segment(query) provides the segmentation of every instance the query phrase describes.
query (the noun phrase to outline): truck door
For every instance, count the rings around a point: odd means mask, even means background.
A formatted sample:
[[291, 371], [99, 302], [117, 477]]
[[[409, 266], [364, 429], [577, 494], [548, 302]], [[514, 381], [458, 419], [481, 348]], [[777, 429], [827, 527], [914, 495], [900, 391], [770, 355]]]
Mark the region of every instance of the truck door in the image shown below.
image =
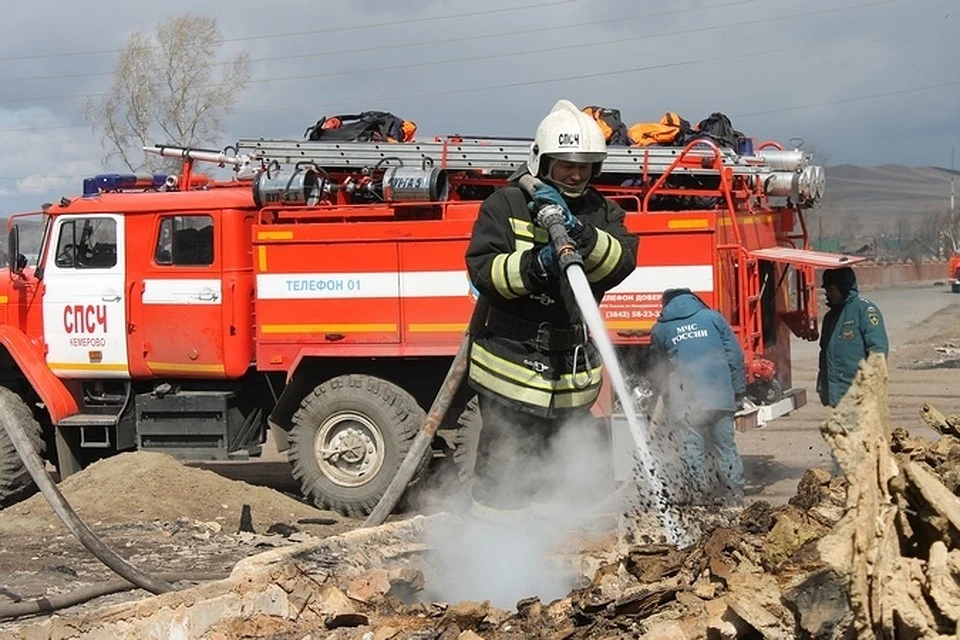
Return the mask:
[[64, 216], [56, 219], [45, 265], [43, 307], [43, 324], [47, 363], [52, 371], [62, 377], [129, 378], [126, 333], [126, 302], [124, 292], [124, 217], [116, 214], [87, 214], [80, 216]]
[[199, 213], [160, 216], [142, 288], [140, 312], [143, 317], [136, 319], [135, 324], [141, 327], [142, 354], [147, 367], [154, 376], [195, 377], [221, 377], [225, 375], [222, 315], [223, 292], [221, 266], [222, 259], [215, 250], [216, 237], [213, 217], [208, 214]]

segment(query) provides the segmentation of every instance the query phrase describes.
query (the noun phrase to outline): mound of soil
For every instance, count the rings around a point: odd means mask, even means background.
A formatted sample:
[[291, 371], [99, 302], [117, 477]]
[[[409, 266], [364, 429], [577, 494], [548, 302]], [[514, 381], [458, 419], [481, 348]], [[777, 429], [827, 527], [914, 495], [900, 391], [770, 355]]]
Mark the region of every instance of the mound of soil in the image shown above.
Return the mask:
[[[60, 483], [60, 489], [77, 514], [90, 526], [104, 526], [134, 521], [167, 522], [182, 519], [204, 522], [219, 522], [225, 530], [237, 530], [243, 505], [249, 505], [254, 528], [260, 532], [275, 523], [294, 523], [303, 518], [340, 518], [335, 514], [319, 510], [276, 491], [225, 478], [213, 472], [186, 466], [166, 454], [140, 451], [120, 454], [97, 462]], [[0, 535], [64, 528], [42, 495], [37, 494], [0, 512]]]

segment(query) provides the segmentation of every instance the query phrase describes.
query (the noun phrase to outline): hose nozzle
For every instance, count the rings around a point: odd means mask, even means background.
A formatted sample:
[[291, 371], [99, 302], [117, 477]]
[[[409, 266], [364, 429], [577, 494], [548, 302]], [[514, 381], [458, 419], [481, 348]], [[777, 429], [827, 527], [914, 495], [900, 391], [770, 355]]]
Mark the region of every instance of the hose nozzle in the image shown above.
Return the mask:
[[563, 210], [560, 206], [551, 204], [540, 208], [536, 216], [538, 225], [547, 229], [549, 236], [557, 254], [559, 268], [563, 273], [572, 264], [583, 265], [583, 260], [574, 243], [564, 227], [565, 217]]

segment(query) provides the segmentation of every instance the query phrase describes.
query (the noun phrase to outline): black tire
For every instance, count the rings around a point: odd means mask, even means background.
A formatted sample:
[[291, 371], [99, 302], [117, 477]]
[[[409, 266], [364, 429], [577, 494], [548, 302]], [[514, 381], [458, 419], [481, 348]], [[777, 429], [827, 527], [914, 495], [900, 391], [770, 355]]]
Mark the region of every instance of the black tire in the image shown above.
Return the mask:
[[951, 285], [951, 289], [952, 293], [960, 293], [960, 284], [954, 283]]
[[[426, 418], [426, 414], [411, 395], [393, 383], [372, 376], [352, 374], [335, 377], [322, 383], [306, 396], [292, 419], [289, 458], [293, 466], [293, 475], [300, 483], [304, 494], [320, 508], [334, 510], [344, 515], [357, 517], [369, 515], [384, 493], [397, 472]], [[335, 442], [339, 451], [324, 457], [320, 452]], [[414, 482], [427, 466], [428, 457], [423, 460], [414, 478]]]
[[[28, 497], [38, 490], [22, 462], [5, 429], [0, 426], [0, 507], [5, 507]], [[0, 419], [18, 424], [24, 431], [42, 457], [45, 448], [41, 426], [37, 421], [28, 405], [13, 391], [8, 388], [0, 386]]]
[[473, 477], [478, 451], [480, 434], [482, 427], [482, 421], [479, 410], [478, 398], [474, 396], [468, 402], [458, 420], [458, 428], [455, 438], [455, 449], [453, 455], [459, 479], [466, 484]]

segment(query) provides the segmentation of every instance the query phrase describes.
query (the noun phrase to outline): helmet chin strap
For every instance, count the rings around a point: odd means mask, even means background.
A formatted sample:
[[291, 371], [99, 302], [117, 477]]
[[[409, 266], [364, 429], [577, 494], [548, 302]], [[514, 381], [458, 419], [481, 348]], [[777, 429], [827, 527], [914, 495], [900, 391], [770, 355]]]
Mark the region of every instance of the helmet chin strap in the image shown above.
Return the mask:
[[590, 180], [586, 180], [577, 185], [567, 185], [551, 179], [547, 181], [565, 196], [572, 198], [577, 198], [583, 195]]

